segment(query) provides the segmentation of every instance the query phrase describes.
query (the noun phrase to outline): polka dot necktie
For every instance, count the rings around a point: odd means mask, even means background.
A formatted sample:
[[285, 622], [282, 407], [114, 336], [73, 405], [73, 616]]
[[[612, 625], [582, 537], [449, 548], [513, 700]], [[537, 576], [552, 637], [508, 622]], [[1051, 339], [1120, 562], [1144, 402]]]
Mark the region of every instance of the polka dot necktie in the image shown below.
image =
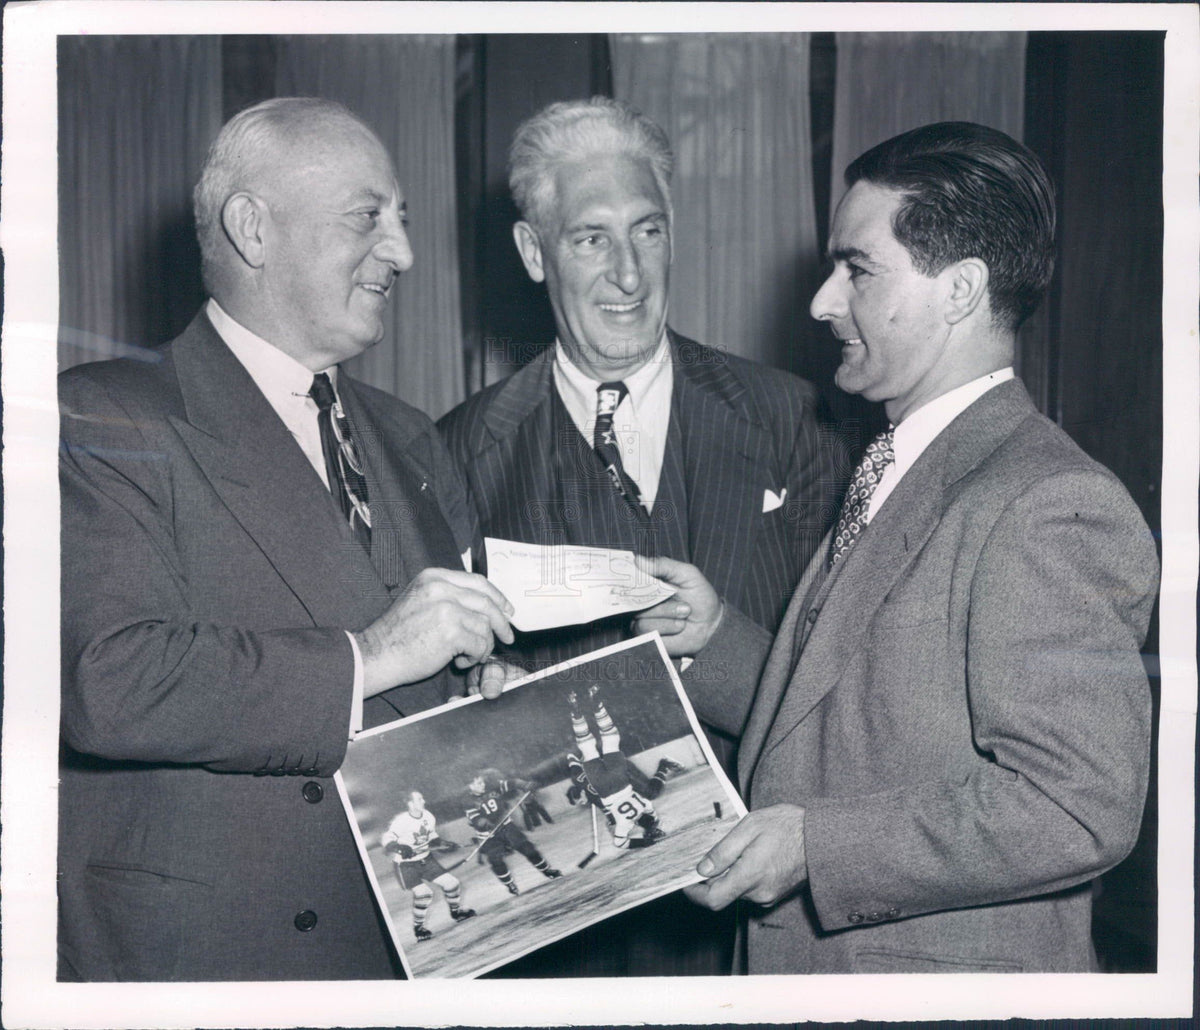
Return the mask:
[[843, 559], [860, 536], [868, 522], [870, 501], [885, 471], [894, 461], [894, 428], [890, 427], [887, 431], [881, 433], [870, 443], [855, 470], [844, 500], [831, 545], [829, 564], [831, 568]]
[[371, 519], [368, 503], [368, 491], [360, 456], [350, 432], [350, 426], [343, 413], [327, 373], [315, 374], [309, 395], [318, 406], [318, 425], [330, 491], [338, 498], [343, 512], [360, 543], [370, 553]]
[[622, 381], [601, 383], [597, 388], [597, 409], [593, 445], [614, 485], [630, 505], [640, 512], [645, 511], [637, 484], [624, 470], [613, 427], [615, 412], [629, 391]]

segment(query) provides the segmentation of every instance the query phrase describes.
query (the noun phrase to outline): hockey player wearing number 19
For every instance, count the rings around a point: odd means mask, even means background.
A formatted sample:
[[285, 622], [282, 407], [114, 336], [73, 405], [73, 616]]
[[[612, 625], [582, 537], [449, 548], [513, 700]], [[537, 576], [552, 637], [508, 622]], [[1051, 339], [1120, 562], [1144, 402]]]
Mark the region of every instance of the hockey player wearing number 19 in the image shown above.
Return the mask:
[[459, 880], [443, 868], [430, 851], [452, 852], [459, 850], [459, 844], [438, 837], [435, 816], [425, 809], [425, 800], [421, 792], [413, 790], [406, 797], [406, 810], [396, 815], [381, 838], [383, 849], [393, 862], [393, 868], [401, 887], [412, 892], [413, 934], [418, 942], [431, 939], [433, 934], [425, 925], [426, 915], [434, 900], [433, 883], [441, 888], [454, 921], [459, 922], [475, 915], [475, 910], [461, 907], [460, 901], [461, 889]]

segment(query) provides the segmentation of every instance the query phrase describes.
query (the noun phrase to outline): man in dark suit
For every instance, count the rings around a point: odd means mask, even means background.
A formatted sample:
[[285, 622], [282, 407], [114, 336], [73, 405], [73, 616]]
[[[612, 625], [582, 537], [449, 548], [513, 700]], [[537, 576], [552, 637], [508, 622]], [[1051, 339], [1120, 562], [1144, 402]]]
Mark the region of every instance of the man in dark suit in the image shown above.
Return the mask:
[[350, 379], [337, 365], [379, 341], [389, 289], [412, 262], [402, 198], [390, 157], [371, 131], [345, 108], [322, 100], [282, 98], [249, 108], [226, 124], [210, 152], [194, 198], [209, 302], [180, 337], [144, 358], [80, 366], [62, 375], [62, 763], [60, 799], [59, 978], [77, 980], [175, 980], [385, 978], [400, 971], [331, 779], [355, 730], [438, 703], [463, 687], [453, 670], [476, 666], [499, 640], [511, 642], [507, 602], [485, 579], [462, 568], [476, 530], [464, 488], [429, 419], [394, 398]]
[[[802, 379], [699, 344], [672, 331], [666, 324], [673, 221], [669, 189], [673, 157], [660, 127], [621, 102], [602, 97], [550, 105], [518, 128], [510, 153], [510, 186], [523, 219], [514, 226], [514, 240], [529, 276], [547, 285], [558, 341], [523, 370], [467, 400], [438, 424], [465, 473], [486, 535], [535, 543], [603, 546], [669, 556], [696, 563], [722, 594], [765, 629], [774, 631], [796, 581], [834, 514], [846, 463], [841, 442], [817, 420], [817, 391]], [[560, 945], [561, 965], [543, 959], [536, 972], [660, 973], [725, 971], [726, 959], [706, 957], [705, 930], [685, 908], [678, 917], [655, 919], [640, 911], [625, 917], [635, 952], [618, 956], [613, 925], [594, 932], [582, 971], [568, 960], [576, 944]], [[544, 667], [629, 637], [628, 616], [519, 636], [515, 651], [527, 665]], [[666, 928], [662, 946], [648, 944], [654, 924]], [[718, 754], [727, 759], [730, 747], [717, 737]]]
[[1035, 308], [1051, 278], [1055, 218], [1052, 187], [1033, 153], [1000, 132], [970, 123], [939, 123], [880, 143], [849, 166], [829, 245], [834, 269], [812, 302], [812, 315], [829, 323], [842, 348], [840, 388], [883, 402], [894, 427], [867, 449], [831, 538], [804, 574], [775, 640], [718, 598], [697, 569], [660, 559], [645, 566], [679, 586], [679, 596], [646, 614], [638, 627], [663, 631], [672, 653], [697, 655], [696, 668], [732, 670], [724, 681], [684, 674], [699, 709], [742, 736], [739, 776], [751, 813], [699, 863], [706, 881], [688, 891], [700, 904], [720, 909], [739, 897], [754, 903], [746, 929], [750, 972], [1087, 971], [1096, 967], [1090, 936], [1091, 881], [1126, 856], [1137, 836], [1147, 782], [1152, 702], [1139, 654], [1158, 584], [1155, 544], [1123, 486], [1037, 411], [1011, 369], [1017, 327]]

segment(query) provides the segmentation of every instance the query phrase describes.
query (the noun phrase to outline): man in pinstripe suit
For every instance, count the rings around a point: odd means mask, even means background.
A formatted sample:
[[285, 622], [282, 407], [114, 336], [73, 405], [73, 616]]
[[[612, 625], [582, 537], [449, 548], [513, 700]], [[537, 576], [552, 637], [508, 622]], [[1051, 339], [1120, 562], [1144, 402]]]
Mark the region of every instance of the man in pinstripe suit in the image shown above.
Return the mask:
[[[662, 128], [621, 102], [600, 98], [551, 105], [519, 127], [510, 152], [510, 185], [523, 218], [514, 227], [515, 242], [530, 278], [547, 284], [558, 341], [523, 370], [467, 400], [443, 419], [439, 427], [467, 477], [486, 535], [543, 544], [565, 543], [613, 547], [682, 559], [699, 566], [724, 597], [770, 632], [775, 630], [790, 594], [835, 512], [845, 467], [843, 445], [817, 421], [817, 392], [808, 382], [688, 340], [666, 326], [672, 219], [669, 183], [673, 159]], [[632, 952], [614, 958], [613, 948], [590, 942], [584, 968], [558, 969], [546, 960], [518, 964], [531, 975], [725, 972], [725, 957], [704, 938], [716, 927], [685, 908], [676, 916], [652, 921], [643, 910], [629, 914]], [[516, 652], [526, 664], [544, 667], [629, 636], [628, 617], [518, 637]], [[672, 927], [677, 938], [657, 949], [648, 939], [648, 922]], [[718, 752], [727, 761], [732, 746], [718, 739]]]

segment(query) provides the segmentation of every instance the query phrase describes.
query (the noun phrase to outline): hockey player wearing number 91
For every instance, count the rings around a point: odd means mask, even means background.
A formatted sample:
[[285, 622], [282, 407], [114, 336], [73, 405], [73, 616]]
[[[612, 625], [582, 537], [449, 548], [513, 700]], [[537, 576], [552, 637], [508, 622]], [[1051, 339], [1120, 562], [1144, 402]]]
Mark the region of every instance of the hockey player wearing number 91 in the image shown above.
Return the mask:
[[437, 834], [435, 816], [425, 809], [425, 799], [419, 791], [411, 791], [406, 798], [407, 810], [396, 815], [381, 838], [384, 851], [392, 860], [394, 872], [402, 888], [411, 891], [413, 896], [413, 928], [417, 941], [429, 940], [434, 934], [423, 924], [434, 897], [432, 883], [440, 887], [449, 907], [451, 917], [457, 922], [475, 916], [475, 911], [460, 906], [460, 881], [444, 869], [430, 851], [458, 851], [459, 845], [450, 841], [443, 841]]
[[[633, 775], [646, 780], [620, 750], [620, 734], [605, 706], [598, 685], [588, 686], [586, 693], [595, 727], [594, 734], [580, 705], [579, 695], [574, 689], [567, 694], [576, 751], [568, 755], [568, 765], [572, 771], [573, 785], [568, 790], [568, 799], [573, 804], [578, 796], [577, 787], [583, 787], [584, 796], [596, 800], [607, 816], [614, 845], [619, 849], [648, 847], [665, 836], [650, 798], [659, 794], [666, 775], [682, 770], [678, 764], [666, 758], [662, 759], [654, 777], [645, 784], [656, 789], [639, 792], [633, 784]], [[630, 836], [635, 827], [641, 827], [642, 836]]]

